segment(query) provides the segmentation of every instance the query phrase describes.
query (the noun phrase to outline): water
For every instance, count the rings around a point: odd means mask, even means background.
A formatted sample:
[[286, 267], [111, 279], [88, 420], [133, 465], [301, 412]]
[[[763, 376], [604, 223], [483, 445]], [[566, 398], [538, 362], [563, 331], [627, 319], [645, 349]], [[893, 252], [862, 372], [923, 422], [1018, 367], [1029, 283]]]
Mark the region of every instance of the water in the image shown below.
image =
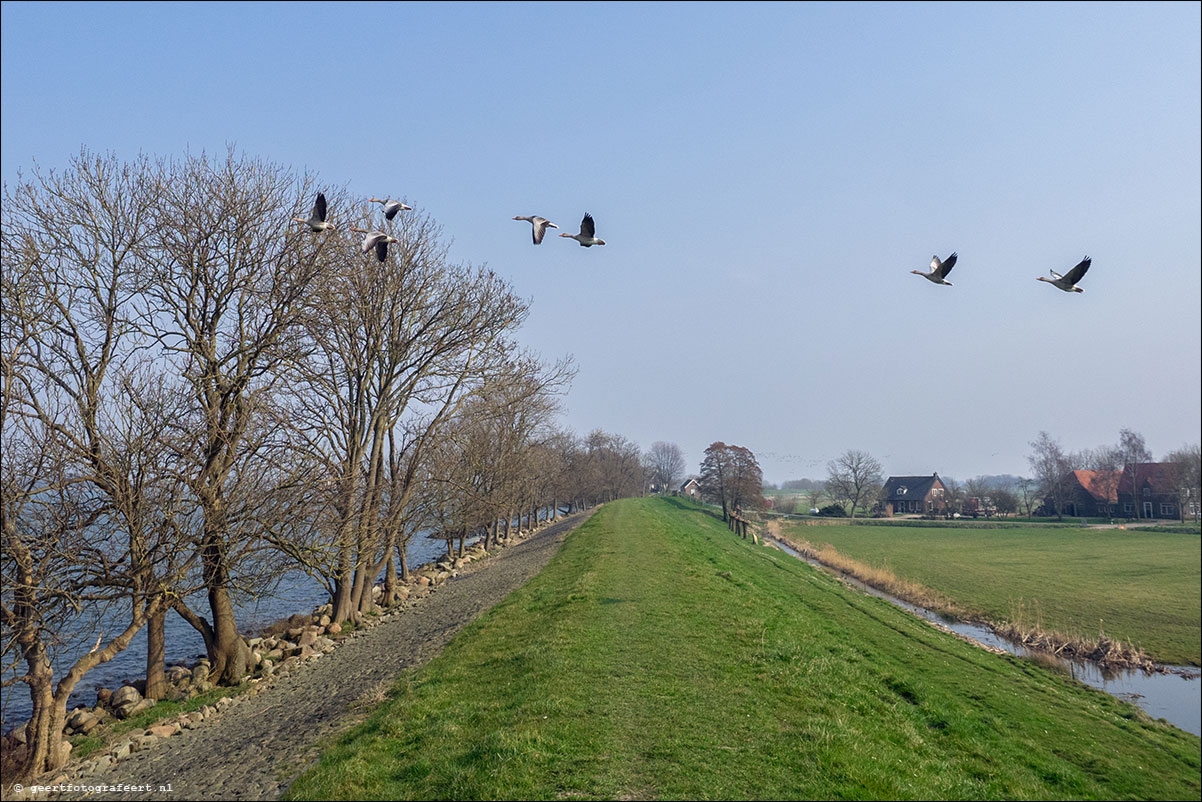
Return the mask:
[[[270, 594], [241, 604], [235, 610], [240, 632], [256, 633], [275, 621], [298, 613], [309, 614], [312, 610], [329, 602], [329, 596], [321, 584], [309, 575], [296, 571], [285, 575]], [[114, 689], [121, 685], [144, 677], [147, 633], [144, 627], [132, 640], [130, 646], [108, 662], [96, 667], [85, 675], [71, 695], [66, 709], [82, 704], [94, 705], [97, 690], [103, 687]], [[179, 662], [192, 662], [205, 654], [203, 637], [177, 614], [169, 612], [165, 622], [166, 661], [168, 665]], [[18, 684], [5, 689], [3, 696], [3, 731], [7, 732], [27, 720], [33, 708], [26, 685]], [[413, 568], [446, 556], [446, 541], [429, 539], [420, 533], [411, 539], [406, 552], [409, 565]], [[55, 661], [55, 682], [69, 666], [66, 657]], [[203, 592], [192, 606], [203, 615], [208, 613]], [[90, 642], [83, 646], [84, 651], [94, 643], [98, 631], [93, 631]], [[106, 640], [118, 633], [106, 630]], [[13, 676], [13, 672], [6, 670], [5, 677]]]
[[[989, 647], [1000, 649], [1017, 656], [1039, 655], [1042, 660], [1052, 659], [1059, 662], [1072, 677], [1123, 700], [1136, 704], [1153, 718], [1162, 718], [1190, 733], [1202, 736], [1202, 695], [1198, 669], [1186, 666], [1163, 666], [1167, 673], [1148, 673], [1141, 670], [1103, 669], [1097, 663], [1081, 660], [1069, 660], [1030, 650], [1023, 645], [1003, 637], [986, 626], [957, 621], [925, 608], [905, 601], [844, 574], [843, 579], [864, 592], [885, 600], [912, 613]], [[818, 561], [810, 559], [779, 540], [767, 539], [769, 544], [814, 566], [823, 567]]]

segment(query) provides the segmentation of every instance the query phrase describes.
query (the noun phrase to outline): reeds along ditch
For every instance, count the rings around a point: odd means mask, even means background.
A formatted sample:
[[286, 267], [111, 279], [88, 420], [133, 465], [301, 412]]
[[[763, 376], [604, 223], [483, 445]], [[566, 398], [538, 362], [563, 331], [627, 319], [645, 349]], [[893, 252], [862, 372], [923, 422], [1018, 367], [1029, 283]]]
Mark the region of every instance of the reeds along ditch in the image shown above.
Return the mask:
[[1127, 642], [1113, 639], [1106, 635], [1100, 626], [1097, 637], [1070, 634], [1043, 628], [1037, 602], [1025, 603], [1021, 599], [1016, 605], [1012, 605], [1009, 619], [997, 622], [990, 622], [990, 626], [1000, 635], [1029, 649], [1047, 652], [1062, 658], [1093, 661], [1110, 668], [1138, 668], [1149, 672], [1166, 670], [1148, 657], [1140, 648]]
[[1093, 661], [1110, 668], [1136, 668], [1151, 672], [1164, 670], [1137, 646], [1111, 638], [1100, 630], [1097, 637], [1070, 634], [1042, 628], [1036, 608], [1034, 618], [1022, 603], [1011, 609], [1011, 619], [999, 621], [983, 620], [941, 593], [897, 576], [887, 567], [876, 567], [847, 556], [828, 544], [818, 547], [807, 541], [783, 535], [779, 524], [774, 521], [767, 524], [768, 533], [787, 543], [803, 555], [839, 572], [907, 602], [959, 620], [981, 624], [988, 627], [1001, 636], [1030, 650], [1041, 651], [1063, 658]]

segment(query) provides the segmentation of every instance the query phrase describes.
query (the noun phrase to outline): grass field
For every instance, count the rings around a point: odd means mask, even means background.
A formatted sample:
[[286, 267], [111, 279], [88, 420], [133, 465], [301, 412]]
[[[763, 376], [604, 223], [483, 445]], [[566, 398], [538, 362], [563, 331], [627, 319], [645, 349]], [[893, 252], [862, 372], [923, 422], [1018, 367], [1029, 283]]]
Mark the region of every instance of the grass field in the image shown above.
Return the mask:
[[994, 529], [844, 525], [809, 527], [785, 522], [784, 533], [820, 546], [828, 543], [843, 554], [929, 588], [950, 598], [976, 618], [1039, 626], [1071, 635], [1097, 637], [1100, 628], [1109, 636], [1141, 646], [1155, 660], [1175, 664], [1202, 665], [1202, 538], [1193, 534], [1123, 530], [1095, 530], [1040, 527]]
[[343, 736], [287, 793], [292, 799], [746, 799], [1199, 798], [1200, 739], [1145, 717], [1138, 709], [1028, 662], [991, 654], [955, 640], [880, 600], [860, 595], [796, 559], [736, 538], [708, 513], [677, 499], [612, 502], [576, 531], [542, 573], [460, 634], [439, 658], [402, 680], [366, 722]]

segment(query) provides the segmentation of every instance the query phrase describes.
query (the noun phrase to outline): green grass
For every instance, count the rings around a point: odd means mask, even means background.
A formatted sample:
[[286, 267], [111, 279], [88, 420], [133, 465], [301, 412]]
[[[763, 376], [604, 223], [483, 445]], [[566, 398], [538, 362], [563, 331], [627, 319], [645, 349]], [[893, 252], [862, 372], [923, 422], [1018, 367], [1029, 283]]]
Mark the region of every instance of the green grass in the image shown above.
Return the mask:
[[71, 759], [76, 760], [85, 758], [119, 741], [123, 735], [132, 732], [141, 732], [161, 721], [214, 704], [223, 697], [240, 695], [250, 688], [248, 684], [226, 687], [217, 687], [186, 700], [176, 701], [161, 700], [151, 707], [128, 719], [122, 720], [111, 719], [85, 735], [72, 736], [68, 739], [72, 744]]
[[645, 499], [609, 503], [571, 536], [544, 571], [458, 635], [439, 658], [404, 678], [366, 722], [340, 737], [314, 768], [292, 783], [290, 799], [772, 799], [1199, 798], [1199, 738], [1146, 718], [1138, 709], [1026, 661], [996, 656], [958, 641], [877, 599], [858, 594], [800, 561], [734, 537], [709, 513], [678, 499]]
[[1035, 624], [1071, 635], [1097, 636], [1100, 628], [1109, 636], [1141, 646], [1153, 659], [1173, 664], [1199, 665], [1202, 660], [1202, 541], [1197, 535], [1136, 529], [1076, 530], [1046, 527], [984, 529], [907, 526], [841, 526], [807, 527], [784, 523], [785, 532], [819, 546], [829, 543], [841, 553], [947, 595], [977, 618]]

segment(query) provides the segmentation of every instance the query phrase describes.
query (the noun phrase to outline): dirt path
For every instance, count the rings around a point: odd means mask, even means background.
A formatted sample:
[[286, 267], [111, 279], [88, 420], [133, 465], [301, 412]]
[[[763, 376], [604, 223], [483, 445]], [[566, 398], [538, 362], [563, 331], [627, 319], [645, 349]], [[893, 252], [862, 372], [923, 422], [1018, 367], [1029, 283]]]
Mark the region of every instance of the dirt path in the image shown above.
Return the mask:
[[[217, 719], [157, 744], [153, 749], [135, 753], [106, 772], [70, 780], [77, 785], [146, 785], [155, 791], [87, 794], [88, 799], [277, 799], [291, 781], [314, 761], [325, 738], [360, 720], [373, 706], [377, 688], [394, 680], [403, 670], [426, 663], [464, 626], [537, 574], [557, 551], [565, 536], [589, 516], [585, 512], [556, 523], [482, 561], [468, 564], [459, 575], [412, 607], [390, 614], [383, 623], [355, 635], [323, 658], [302, 665], [257, 695], [244, 698]], [[170, 784], [171, 793], [160, 792], [157, 787]]]

